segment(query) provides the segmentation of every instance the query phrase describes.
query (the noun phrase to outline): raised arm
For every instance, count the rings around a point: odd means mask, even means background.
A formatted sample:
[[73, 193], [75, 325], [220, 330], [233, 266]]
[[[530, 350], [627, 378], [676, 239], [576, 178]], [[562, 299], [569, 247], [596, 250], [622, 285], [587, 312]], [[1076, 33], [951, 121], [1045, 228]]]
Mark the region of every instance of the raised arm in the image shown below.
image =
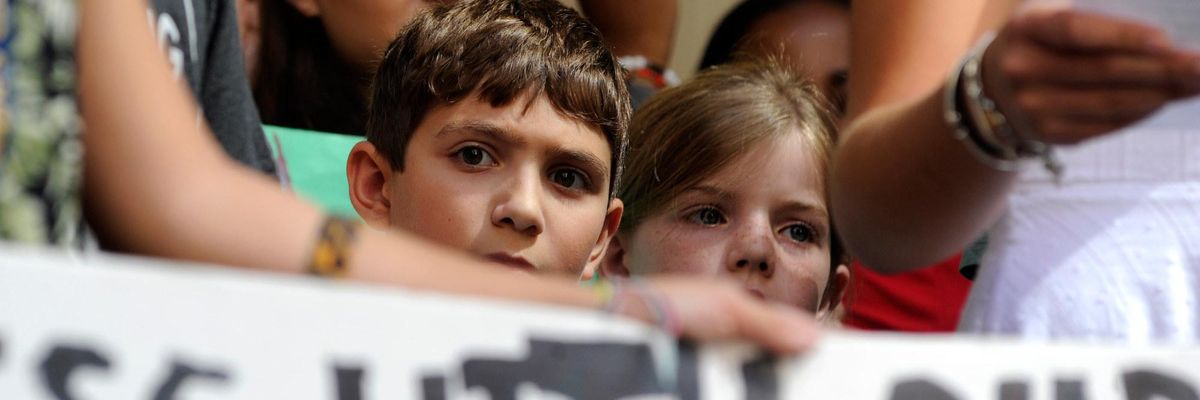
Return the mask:
[[848, 120], [834, 162], [832, 188], [838, 226], [852, 252], [867, 264], [886, 272], [897, 272], [936, 262], [964, 248], [1003, 212], [1005, 198], [1015, 179], [1015, 174], [992, 169], [975, 157], [953, 134], [943, 118], [942, 90], [951, 70], [983, 32], [999, 28], [999, 34], [982, 58], [985, 88], [1008, 117], [1028, 122], [1033, 134], [1052, 144], [1070, 144], [1108, 133], [1150, 115], [1169, 100], [1193, 94], [1197, 73], [1189, 70], [1197, 58], [1171, 49], [1164, 35], [1155, 29], [1107, 17], [1060, 10], [1039, 10], [1013, 15], [1014, 2], [1005, 0], [918, 1], [865, 0], [853, 2], [853, 41]]
[[612, 46], [615, 54], [619, 56], [640, 55], [659, 66], [666, 66], [669, 61], [672, 48], [677, 12], [677, 0], [641, 0], [637, 1], [617, 0], [580, 0], [580, 4], [586, 15], [601, 31], [605, 38]]

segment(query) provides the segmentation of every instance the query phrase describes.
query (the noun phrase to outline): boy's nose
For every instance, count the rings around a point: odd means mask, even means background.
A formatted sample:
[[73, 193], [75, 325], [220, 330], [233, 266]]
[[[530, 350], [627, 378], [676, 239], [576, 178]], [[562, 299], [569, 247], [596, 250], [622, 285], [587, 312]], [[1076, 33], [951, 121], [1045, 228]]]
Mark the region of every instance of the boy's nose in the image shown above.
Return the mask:
[[538, 186], [535, 182], [529, 182], [529, 178], [516, 179], [501, 189], [500, 196], [493, 209], [492, 216], [492, 221], [494, 225], [511, 229], [527, 235], [535, 236], [543, 232], [544, 224], [544, 219], [540, 202]]

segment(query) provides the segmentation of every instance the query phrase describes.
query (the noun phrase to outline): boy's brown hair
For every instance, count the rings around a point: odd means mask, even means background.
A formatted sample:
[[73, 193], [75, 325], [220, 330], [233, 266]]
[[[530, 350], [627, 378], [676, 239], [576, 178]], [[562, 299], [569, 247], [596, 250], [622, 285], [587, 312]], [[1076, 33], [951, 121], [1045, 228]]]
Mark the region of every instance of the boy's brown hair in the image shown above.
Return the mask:
[[597, 128], [606, 136], [611, 152], [610, 195], [615, 193], [621, 174], [630, 110], [629, 96], [623, 82], [623, 71], [594, 26], [573, 10], [553, 0], [468, 0], [435, 6], [417, 16], [389, 46], [378, 68], [373, 87], [366, 133], [366, 139], [387, 157], [392, 168], [402, 171], [407, 144], [419, 124], [431, 109], [456, 102], [473, 93], [494, 107], [504, 106], [528, 93], [546, 97], [557, 110], [569, 117]]
[[[626, 206], [620, 231], [631, 234], [645, 218], [660, 211], [683, 192], [715, 174], [755, 144], [785, 135], [797, 129], [811, 148], [820, 165], [827, 166], [832, 156], [836, 128], [828, 104], [815, 84], [796, 75], [774, 58], [741, 61], [704, 70], [687, 83], [661, 92], [640, 108], [630, 123], [630, 153], [627, 177], [617, 193]], [[836, 234], [831, 234], [831, 269], [845, 261], [844, 253]]]

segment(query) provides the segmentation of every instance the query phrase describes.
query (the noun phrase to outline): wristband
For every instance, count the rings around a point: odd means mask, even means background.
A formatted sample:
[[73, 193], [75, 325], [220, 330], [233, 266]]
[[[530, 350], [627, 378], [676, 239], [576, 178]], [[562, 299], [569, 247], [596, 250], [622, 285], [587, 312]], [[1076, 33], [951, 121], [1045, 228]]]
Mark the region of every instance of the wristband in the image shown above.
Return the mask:
[[313, 275], [330, 278], [340, 278], [346, 275], [350, 250], [355, 241], [360, 222], [327, 215], [321, 225], [316, 242], [311, 255], [308, 272]]

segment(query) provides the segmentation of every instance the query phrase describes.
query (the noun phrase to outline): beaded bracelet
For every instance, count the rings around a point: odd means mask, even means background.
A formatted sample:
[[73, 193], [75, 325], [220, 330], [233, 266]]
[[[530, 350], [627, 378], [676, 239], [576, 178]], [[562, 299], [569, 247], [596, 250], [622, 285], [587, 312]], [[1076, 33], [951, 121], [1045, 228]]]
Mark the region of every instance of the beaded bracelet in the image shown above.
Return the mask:
[[640, 301], [652, 315], [654, 324], [676, 337], [682, 335], [682, 324], [676, 312], [659, 292], [641, 280], [615, 277], [595, 283], [592, 287], [594, 291], [601, 299], [602, 305], [601, 309], [607, 313], [618, 314], [632, 300]]
[[669, 87], [678, 85], [680, 80], [674, 71], [651, 62], [643, 56], [634, 55], [636, 56], [620, 56], [618, 61], [625, 70], [629, 71], [631, 78], [643, 80], [650, 83], [653, 88], [660, 90]]
[[346, 275], [349, 262], [349, 254], [357, 236], [357, 232], [362, 222], [331, 216], [326, 216], [320, 227], [317, 241], [312, 251], [308, 271], [312, 275], [331, 278], [340, 278]]

